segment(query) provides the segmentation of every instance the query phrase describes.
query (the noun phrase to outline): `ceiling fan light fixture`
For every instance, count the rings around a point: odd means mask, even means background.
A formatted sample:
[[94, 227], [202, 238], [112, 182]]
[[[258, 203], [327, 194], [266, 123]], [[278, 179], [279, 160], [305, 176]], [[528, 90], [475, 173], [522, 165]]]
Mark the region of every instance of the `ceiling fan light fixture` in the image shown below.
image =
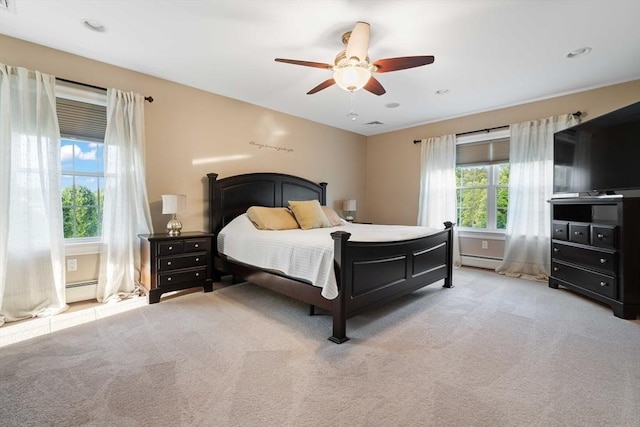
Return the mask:
[[333, 78], [338, 86], [347, 91], [354, 92], [364, 87], [371, 77], [371, 72], [366, 68], [358, 66], [344, 66], [346, 67], [335, 68]]

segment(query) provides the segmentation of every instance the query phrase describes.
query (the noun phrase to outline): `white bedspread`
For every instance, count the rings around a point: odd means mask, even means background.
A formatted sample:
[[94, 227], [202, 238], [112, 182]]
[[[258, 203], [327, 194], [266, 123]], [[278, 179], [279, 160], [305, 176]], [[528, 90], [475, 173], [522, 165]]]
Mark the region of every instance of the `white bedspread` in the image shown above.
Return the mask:
[[218, 252], [243, 263], [266, 269], [276, 270], [290, 277], [302, 279], [322, 288], [321, 295], [328, 299], [333, 299], [339, 294], [335, 277], [333, 262], [334, 242], [329, 233], [341, 230], [351, 233], [350, 241], [372, 242], [408, 240], [432, 234], [440, 230], [425, 227], [392, 225], [372, 225], [345, 223], [340, 226], [307, 230], [300, 229], [277, 231], [258, 230], [243, 213], [224, 227], [218, 235], [217, 240]]

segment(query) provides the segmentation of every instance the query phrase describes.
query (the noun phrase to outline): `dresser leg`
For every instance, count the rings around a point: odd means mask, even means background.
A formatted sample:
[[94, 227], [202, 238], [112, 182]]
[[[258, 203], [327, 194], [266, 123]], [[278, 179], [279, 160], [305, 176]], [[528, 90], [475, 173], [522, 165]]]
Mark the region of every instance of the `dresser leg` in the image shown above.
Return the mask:
[[157, 292], [157, 289], [153, 289], [149, 291], [148, 300], [150, 305], [151, 304], [157, 303], [160, 301], [161, 293], [162, 292]]
[[204, 292], [212, 292], [213, 290], [213, 284], [212, 282], [208, 282], [204, 285], [203, 286]]

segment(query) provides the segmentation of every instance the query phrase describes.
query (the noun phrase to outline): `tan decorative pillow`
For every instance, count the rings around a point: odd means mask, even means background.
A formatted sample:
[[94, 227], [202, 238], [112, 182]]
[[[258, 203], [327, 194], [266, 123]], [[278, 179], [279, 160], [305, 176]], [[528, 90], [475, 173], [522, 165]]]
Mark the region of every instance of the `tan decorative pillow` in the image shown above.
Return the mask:
[[318, 200], [310, 200], [306, 201], [289, 201], [289, 206], [298, 223], [302, 229], [306, 229], [330, 227], [329, 221], [325, 215]]
[[256, 227], [261, 230], [281, 230], [296, 229], [300, 227], [289, 209], [285, 208], [275, 208], [256, 206], [252, 206], [247, 211], [247, 216]]
[[344, 221], [336, 212], [336, 211], [329, 207], [325, 206], [321, 206], [322, 209], [330, 224], [330, 226], [335, 226], [342, 225]]

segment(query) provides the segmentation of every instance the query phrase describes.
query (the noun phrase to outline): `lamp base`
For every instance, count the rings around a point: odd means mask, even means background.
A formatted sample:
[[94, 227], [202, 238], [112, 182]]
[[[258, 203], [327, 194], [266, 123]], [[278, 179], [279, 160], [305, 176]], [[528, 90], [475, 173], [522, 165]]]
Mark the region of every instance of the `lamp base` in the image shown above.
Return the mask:
[[181, 232], [182, 226], [181, 222], [174, 216], [167, 224], [167, 233], [171, 236], [179, 236]]

